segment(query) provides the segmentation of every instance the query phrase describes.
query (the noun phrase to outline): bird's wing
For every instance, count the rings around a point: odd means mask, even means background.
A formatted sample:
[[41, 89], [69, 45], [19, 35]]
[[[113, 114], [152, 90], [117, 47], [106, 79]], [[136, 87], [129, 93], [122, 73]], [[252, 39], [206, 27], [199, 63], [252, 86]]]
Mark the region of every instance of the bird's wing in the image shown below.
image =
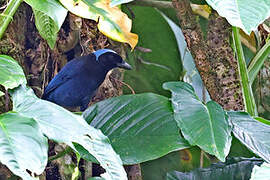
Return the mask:
[[54, 90], [58, 87], [65, 83], [73, 77], [77, 75], [76, 74], [80, 73], [80, 69], [81, 69], [83, 65], [83, 61], [79, 60], [73, 60], [69, 62], [68, 62], [55, 77], [51, 80], [46, 88], [45, 87], [44, 93], [42, 97], [44, 99]]

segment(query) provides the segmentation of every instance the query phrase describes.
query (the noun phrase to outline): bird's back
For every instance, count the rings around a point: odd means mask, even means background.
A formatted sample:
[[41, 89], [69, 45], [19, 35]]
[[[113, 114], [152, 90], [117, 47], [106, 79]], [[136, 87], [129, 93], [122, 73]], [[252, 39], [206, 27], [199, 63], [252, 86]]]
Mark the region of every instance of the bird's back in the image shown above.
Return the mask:
[[92, 55], [84, 56], [74, 59], [67, 63], [48, 85], [45, 89], [44, 94], [42, 98], [49, 101], [53, 102], [62, 106], [72, 107], [81, 106], [87, 107], [90, 100], [96, 90], [105, 78], [107, 72], [105, 72], [96, 60], [95, 56], [91, 54]]

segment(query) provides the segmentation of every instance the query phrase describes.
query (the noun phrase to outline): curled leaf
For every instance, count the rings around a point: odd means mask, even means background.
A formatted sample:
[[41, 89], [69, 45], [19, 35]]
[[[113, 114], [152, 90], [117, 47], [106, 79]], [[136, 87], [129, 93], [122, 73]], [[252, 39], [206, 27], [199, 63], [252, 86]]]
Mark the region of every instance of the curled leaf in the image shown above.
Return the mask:
[[121, 11], [119, 7], [110, 7], [110, 0], [98, 0], [92, 1], [86, 0], [74, 2], [73, 0], [60, 0], [61, 3], [71, 12], [81, 17], [94, 20], [98, 22], [98, 29], [104, 34], [114, 40], [127, 43], [134, 49], [138, 41], [138, 35], [130, 32], [131, 30], [132, 23], [126, 14]]

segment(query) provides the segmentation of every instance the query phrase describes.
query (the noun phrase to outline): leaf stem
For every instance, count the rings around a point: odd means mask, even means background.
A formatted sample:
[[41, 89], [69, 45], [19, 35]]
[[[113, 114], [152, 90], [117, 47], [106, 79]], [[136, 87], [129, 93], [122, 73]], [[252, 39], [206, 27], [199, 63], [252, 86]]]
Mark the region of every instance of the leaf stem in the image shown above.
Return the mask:
[[263, 66], [264, 62], [267, 58], [270, 53], [270, 40], [268, 40], [264, 46], [260, 49], [250, 63], [248, 69], [249, 77], [251, 85], [252, 84], [258, 73], [262, 66]]
[[249, 80], [247, 68], [241, 43], [239, 31], [239, 28], [233, 26], [232, 28], [233, 32], [233, 36], [234, 44], [236, 49], [237, 57], [237, 61], [240, 78], [240, 80], [242, 87], [244, 102], [245, 106], [245, 110], [252, 116], [256, 116], [257, 114], [256, 106], [250, 83], [249, 84]]
[[168, 1], [164, 1], [150, 0], [137, 0], [132, 2], [128, 3], [131, 5], [147, 6], [159, 8], [173, 8], [172, 2]]
[[21, 3], [24, 1], [22, 0], [10, 0], [8, 4], [7, 5], [7, 6], [3, 12], [3, 13], [0, 14], [0, 39], [1, 39], [10, 22], [13, 18], [13, 16]]

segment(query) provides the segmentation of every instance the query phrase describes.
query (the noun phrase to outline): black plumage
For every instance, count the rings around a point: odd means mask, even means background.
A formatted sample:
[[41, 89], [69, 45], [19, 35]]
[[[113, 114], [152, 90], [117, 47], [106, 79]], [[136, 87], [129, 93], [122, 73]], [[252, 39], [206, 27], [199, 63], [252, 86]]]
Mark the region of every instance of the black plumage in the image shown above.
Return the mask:
[[87, 108], [89, 103], [95, 92], [104, 80], [108, 71], [112, 69], [117, 67], [127, 69], [131, 69], [131, 66], [122, 59], [117, 53], [112, 50], [108, 49], [102, 49], [86, 56], [82, 56], [74, 59], [67, 63], [54, 78], [50, 81], [48, 85], [45, 89], [42, 99], [50, 101], [62, 106], [69, 107], [76, 107], [80, 106], [81, 111], [83, 111]]

